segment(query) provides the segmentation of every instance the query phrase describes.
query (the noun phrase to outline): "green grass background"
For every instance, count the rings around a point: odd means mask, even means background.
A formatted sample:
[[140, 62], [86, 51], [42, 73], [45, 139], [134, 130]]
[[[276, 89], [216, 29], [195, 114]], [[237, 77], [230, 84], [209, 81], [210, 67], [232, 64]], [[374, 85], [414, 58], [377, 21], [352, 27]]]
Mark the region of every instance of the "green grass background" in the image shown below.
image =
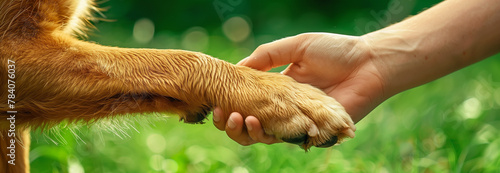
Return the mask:
[[[178, 122], [177, 117], [165, 118], [161, 115], [133, 116], [103, 121], [95, 125], [61, 126], [48, 131], [32, 133], [31, 157], [32, 173], [83, 172], [129, 172], [133, 173], [180, 172], [232, 172], [236, 173], [259, 172], [471, 172], [500, 172], [500, 57], [497, 55], [428, 84], [407, 91], [390, 98], [357, 124], [356, 138], [329, 149], [314, 148], [306, 153], [297, 146], [286, 144], [240, 146], [214, 127], [210, 119], [205, 125], [191, 125]], [[88, 40], [106, 45], [126, 47], [187, 49], [193, 47], [183, 43], [189, 30], [195, 27], [205, 33], [207, 37], [205, 46], [196, 47], [197, 40], [186, 43], [195, 44], [196, 50], [235, 63], [247, 56], [259, 45], [284, 37], [306, 32], [328, 32], [352, 35], [361, 35], [413, 15], [439, 2], [438, 0], [421, 1], [385, 0], [361, 1], [325, 1], [321, 0], [307, 1], [222, 0], [212, 1], [195, 0], [179, 1], [150, 0], [146, 1], [132, 0], [112, 0], [98, 5], [110, 8], [102, 14], [112, 22], [93, 22], [98, 29], [92, 32]], [[243, 42], [232, 42], [223, 32], [223, 23], [236, 15], [248, 21], [251, 30], [250, 34]], [[137, 42], [132, 35], [135, 22], [143, 18], [150, 19], [154, 24], [154, 37], [149, 42]]]

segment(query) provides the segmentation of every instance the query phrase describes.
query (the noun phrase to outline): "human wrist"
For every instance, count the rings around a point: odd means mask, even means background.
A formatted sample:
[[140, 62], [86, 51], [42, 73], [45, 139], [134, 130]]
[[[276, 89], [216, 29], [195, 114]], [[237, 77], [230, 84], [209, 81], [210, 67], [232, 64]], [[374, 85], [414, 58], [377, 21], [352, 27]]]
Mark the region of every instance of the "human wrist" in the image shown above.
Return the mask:
[[384, 74], [386, 77], [389, 90], [400, 92], [431, 81], [441, 77], [486, 58], [500, 51], [498, 47], [500, 44], [500, 35], [496, 30], [500, 26], [499, 21], [500, 17], [497, 12], [500, 6], [492, 0], [470, 1], [460, 1], [445, 1], [417, 15], [383, 29], [363, 36], [368, 41], [376, 59], [380, 61], [385, 70]]
[[384, 80], [386, 93], [389, 97], [398, 93], [429, 82], [439, 78], [462, 68], [474, 62], [469, 59], [464, 57], [465, 53], [456, 50], [467, 50], [467, 46], [470, 45], [469, 41], [457, 42], [450, 42], [449, 38], [439, 36], [439, 33], [431, 29], [413, 30], [404, 30], [407, 26], [403, 23], [402, 25], [391, 26], [362, 36], [369, 46], [371, 50], [374, 60]]
[[408, 31], [392, 30], [389, 28], [384, 29], [361, 36], [361, 40], [363, 40], [370, 51], [371, 61], [377, 69], [380, 74], [382, 82], [384, 85], [384, 94], [386, 98], [408, 89], [412, 88], [432, 80], [433, 70], [429, 69], [426, 71], [422, 71], [422, 68], [432, 68], [433, 64], [427, 63], [429, 51], [426, 46], [422, 46], [422, 39], [417, 36], [421, 34], [414, 31]]

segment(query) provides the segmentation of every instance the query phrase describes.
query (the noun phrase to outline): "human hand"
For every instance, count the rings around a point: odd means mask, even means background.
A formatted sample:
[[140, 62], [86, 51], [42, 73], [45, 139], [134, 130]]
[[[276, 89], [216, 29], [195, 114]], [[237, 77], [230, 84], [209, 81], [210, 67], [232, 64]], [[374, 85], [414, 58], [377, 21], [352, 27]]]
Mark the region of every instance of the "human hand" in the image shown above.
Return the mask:
[[[443, 1], [443, 2], [415, 16], [377, 31], [359, 37], [322, 33], [314, 33], [302, 34], [259, 46], [249, 57], [243, 60], [239, 64], [266, 71], [274, 67], [292, 63], [283, 73], [292, 77], [299, 82], [308, 83], [319, 88], [342, 104], [354, 122], [358, 122], [379, 104], [391, 96], [398, 93], [434, 80], [500, 52], [500, 35], [498, 31], [500, 15], [496, 15], [500, 5], [491, 1]], [[225, 130], [226, 123], [232, 127], [227, 132], [229, 137], [240, 143], [251, 144], [257, 142], [273, 143], [272, 136], [266, 136], [262, 130], [254, 130], [260, 125], [258, 120], [249, 116], [244, 120], [249, 132], [243, 128], [243, 116], [233, 112], [229, 118], [226, 112], [214, 111], [214, 119], [220, 120], [213, 122], [218, 129]], [[475, 11], [474, 15], [470, 15], [467, 11]]]
[[[375, 61], [368, 45], [362, 37], [349, 36], [325, 33], [307, 33], [279, 40], [259, 46], [251, 55], [237, 64], [268, 72], [272, 68], [289, 64], [291, 65], [281, 73], [290, 76], [300, 83], [307, 83], [319, 88], [342, 104], [353, 120], [357, 122], [367, 115], [370, 111], [387, 98], [384, 94], [384, 84], [380, 70], [383, 65], [382, 61]], [[225, 130], [230, 138], [243, 145], [248, 145], [259, 142], [270, 144], [275, 143], [280, 141], [270, 135], [265, 134], [257, 118], [249, 115], [245, 118], [240, 114], [235, 112], [228, 115], [219, 108], [214, 109], [214, 123], [217, 128], [221, 130]], [[246, 128], [242, 125], [244, 121]]]

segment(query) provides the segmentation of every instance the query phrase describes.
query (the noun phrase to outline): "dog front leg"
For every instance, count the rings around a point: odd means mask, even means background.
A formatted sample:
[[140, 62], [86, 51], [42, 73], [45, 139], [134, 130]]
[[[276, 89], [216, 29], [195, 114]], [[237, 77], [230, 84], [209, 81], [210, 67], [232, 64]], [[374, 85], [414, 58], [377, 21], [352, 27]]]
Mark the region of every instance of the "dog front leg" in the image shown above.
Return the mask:
[[12, 129], [11, 131], [7, 130], [0, 130], [0, 172], [9, 173], [20, 173], [29, 172], [29, 155], [30, 139], [29, 141], [30, 136], [29, 129], [20, 128], [18, 129]]
[[[58, 44], [41, 45], [37, 44], [26, 45], [18, 54], [10, 56], [15, 58], [17, 71], [16, 86], [17, 90], [16, 105], [19, 123], [34, 126], [41, 126], [54, 124], [64, 120], [73, 121], [91, 121], [105, 116], [132, 113], [163, 112], [172, 112], [178, 114], [185, 122], [192, 123], [200, 122], [212, 108], [216, 102], [216, 97], [220, 96], [219, 101], [228, 95], [220, 93], [223, 87], [221, 83], [232, 81], [236, 82], [234, 77], [224, 78], [224, 74], [238, 72], [235, 66], [200, 53], [180, 50], [128, 49], [102, 46], [96, 44], [73, 40], [62, 39], [53, 42]], [[5, 128], [7, 124], [2, 124]]]

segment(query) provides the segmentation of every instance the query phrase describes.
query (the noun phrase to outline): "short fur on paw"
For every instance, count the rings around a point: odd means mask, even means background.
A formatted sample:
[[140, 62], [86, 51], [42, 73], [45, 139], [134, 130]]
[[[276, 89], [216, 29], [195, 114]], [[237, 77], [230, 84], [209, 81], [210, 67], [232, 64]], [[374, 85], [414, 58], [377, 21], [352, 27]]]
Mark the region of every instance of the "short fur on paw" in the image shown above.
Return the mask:
[[345, 137], [354, 137], [355, 126], [352, 120], [343, 107], [333, 98], [328, 96], [322, 91], [310, 85], [298, 83], [290, 77], [281, 74], [260, 72], [254, 71], [252, 76], [250, 82], [239, 86], [234, 94], [230, 98], [231, 103], [240, 103], [244, 105], [233, 105], [233, 108], [227, 108], [242, 113], [244, 116], [249, 115], [255, 116], [261, 123], [264, 130], [267, 134], [273, 135], [277, 138], [289, 143], [297, 144], [307, 151], [311, 146], [322, 147], [329, 147], [335, 144], [342, 142]]

